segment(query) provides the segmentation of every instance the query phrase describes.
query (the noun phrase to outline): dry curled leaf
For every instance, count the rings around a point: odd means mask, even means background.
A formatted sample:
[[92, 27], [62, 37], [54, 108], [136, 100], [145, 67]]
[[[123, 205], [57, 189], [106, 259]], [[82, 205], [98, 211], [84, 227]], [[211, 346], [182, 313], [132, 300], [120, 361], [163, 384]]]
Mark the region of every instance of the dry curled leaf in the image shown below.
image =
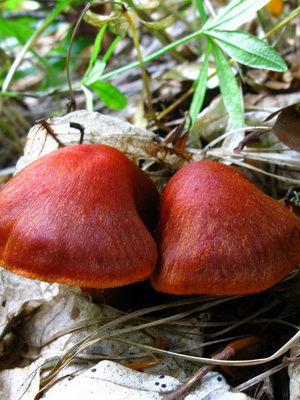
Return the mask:
[[[127, 122], [95, 112], [90, 112], [83, 110], [79, 110], [60, 117], [54, 117], [47, 120], [46, 123], [37, 122], [30, 130], [27, 137], [24, 150], [24, 155], [19, 161], [17, 167], [18, 171], [39, 157], [59, 148], [61, 142], [64, 146], [79, 144], [82, 133], [79, 129], [80, 125], [84, 133], [83, 143], [96, 144], [105, 144], [117, 148], [125, 154], [138, 165], [140, 160], [145, 159], [158, 162], [174, 170], [179, 168], [191, 161], [192, 154], [186, 151], [179, 151], [173, 146], [169, 146], [164, 143], [162, 139], [152, 132], [143, 128], [135, 126]], [[55, 137], [49, 135], [50, 131], [45, 128], [48, 124]]]
[[292, 149], [300, 152], [300, 103], [297, 103], [281, 109], [276, 112], [271, 114], [266, 120], [267, 121], [271, 119], [278, 114], [277, 120], [271, 129], [277, 136], [282, 142]]
[[[216, 143], [235, 132], [229, 132], [212, 141], [203, 149], [187, 147], [183, 150], [177, 148], [171, 144], [166, 144], [164, 140], [154, 133], [146, 129], [135, 126], [125, 121], [100, 114], [96, 112], [90, 112], [83, 110], [79, 110], [60, 117], [53, 117], [46, 121], [55, 135], [56, 141], [49, 133], [43, 124], [39, 122], [30, 129], [25, 144], [24, 155], [17, 164], [17, 171], [43, 155], [60, 148], [58, 140], [67, 146], [80, 143], [82, 133], [79, 128], [80, 125], [84, 133], [84, 143], [90, 143], [105, 144], [117, 148], [129, 157], [134, 162], [141, 165], [141, 161], [147, 161], [148, 164], [157, 163], [161, 165], [163, 174], [165, 169], [173, 172], [192, 162], [208, 159], [229, 163], [248, 168], [288, 183], [300, 185], [300, 180], [297, 175], [291, 177], [288, 170], [299, 171], [299, 155], [251, 151], [237, 156], [227, 142], [225, 148], [214, 148]], [[274, 174], [252, 166], [247, 160], [256, 160], [284, 167], [285, 175]]]
[[277, 115], [277, 119], [273, 126], [265, 127], [261, 129], [255, 130], [246, 136], [239, 144], [235, 149], [235, 153], [240, 153], [247, 145], [259, 136], [265, 133], [270, 131], [274, 132], [280, 141], [285, 144], [290, 148], [299, 152], [300, 152], [300, 102], [292, 105], [285, 107], [275, 112], [270, 114], [264, 121], [268, 121], [272, 119]]

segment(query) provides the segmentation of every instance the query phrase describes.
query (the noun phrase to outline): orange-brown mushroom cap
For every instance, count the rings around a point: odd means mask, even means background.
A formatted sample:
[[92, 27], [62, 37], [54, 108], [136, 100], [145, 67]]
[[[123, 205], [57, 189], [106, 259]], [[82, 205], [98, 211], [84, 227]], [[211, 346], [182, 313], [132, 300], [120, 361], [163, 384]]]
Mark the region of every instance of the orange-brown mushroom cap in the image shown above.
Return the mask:
[[157, 232], [157, 242], [159, 253], [158, 266], [151, 279], [155, 290], [175, 294], [201, 294], [222, 295], [243, 294], [262, 291], [275, 284], [288, 274], [300, 261], [300, 220], [288, 209], [256, 188], [244, 175], [235, 168], [211, 161], [200, 161], [189, 165], [178, 171], [170, 180], [166, 186], [161, 197], [159, 222]]
[[157, 259], [156, 245], [147, 227], [154, 227], [158, 194], [155, 186], [145, 173], [118, 150], [104, 145], [77, 145], [63, 148], [40, 158], [16, 174], [0, 192], [0, 265], [18, 274], [34, 279], [92, 288], [106, 288], [124, 285], [145, 279], [153, 272]]

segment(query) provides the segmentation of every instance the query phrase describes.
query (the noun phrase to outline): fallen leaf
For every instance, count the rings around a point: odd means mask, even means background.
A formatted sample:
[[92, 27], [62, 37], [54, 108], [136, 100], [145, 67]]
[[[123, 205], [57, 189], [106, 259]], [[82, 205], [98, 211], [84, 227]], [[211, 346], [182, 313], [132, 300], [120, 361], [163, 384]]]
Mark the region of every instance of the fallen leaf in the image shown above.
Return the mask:
[[[165, 375], [153, 375], [135, 371], [110, 361], [102, 361], [84, 373], [79, 376], [62, 380], [49, 389], [43, 396], [43, 400], [56, 400], [60, 398], [67, 400], [98, 400], [101, 392], [101, 398], [106, 398], [112, 400], [130, 400], [134, 399], [149, 400], [162, 400], [167, 392], [175, 390], [181, 383], [178, 379]], [[212, 372], [207, 374], [199, 384], [198, 388], [184, 398], [187, 400], [200, 400], [206, 398], [213, 400], [251, 400], [246, 394], [231, 391], [229, 386], [221, 375], [215, 372]]]
[[276, 112], [271, 114], [266, 120], [267, 121], [271, 119], [278, 114], [277, 120], [276, 121], [272, 128], [272, 130], [281, 141], [289, 147], [294, 150], [300, 152], [300, 103], [297, 103], [281, 109]]

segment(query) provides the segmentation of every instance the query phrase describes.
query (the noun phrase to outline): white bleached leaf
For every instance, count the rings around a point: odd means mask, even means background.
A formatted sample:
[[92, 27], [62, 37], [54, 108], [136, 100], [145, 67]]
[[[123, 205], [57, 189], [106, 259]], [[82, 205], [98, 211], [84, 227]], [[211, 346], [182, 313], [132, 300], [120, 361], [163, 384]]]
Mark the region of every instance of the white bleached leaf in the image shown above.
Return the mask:
[[40, 375], [40, 368], [44, 361], [41, 357], [40, 359], [27, 366], [23, 368], [19, 368], [7, 369], [0, 372], [0, 396], [1, 400], [34, 400], [39, 391]]
[[27, 279], [23, 277], [12, 273], [0, 267], [0, 284], [1, 302], [2, 306], [0, 308], [0, 336], [2, 334], [15, 318], [21, 314], [27, 314], [31, 312], [42, 304], [47, 302], [57, 295], [59, 288], [59, 284], [53, 284]]
[[[300, 387], [300, 362], [296, 363], [291, 363], [288, 368], [289, 372], [290, 382], [290, 400], [297, 400], [299, 399]], [[300, 351], [300, 341], [298, 340], [291, 349], [290, 356], [291, 358], [296, 357], [299, 355]]]
[[[43, 400], [56, 400], [59, 398], [66, 400], [99, 400], [99, 393], [101, 393], [101, 398], [112, 400], [130, 400], [134, 399], [147, 400], [162, 400], [166, 392], [172, 391], [179, 387], [181, 383], [178, 379], [165, 375], [157, 375], [147, 374], [143, 372], [134, 371], [111, 361], [102, 361], [84, 373], [71, 380], [64, 380], [51, 387], [44, 395]], [[229, 386], [221, 375], [215, 372], [212, 372], [207, 374], [199, 384], [199, 387], [184, 398], [187, 400], [199, 400], [205, 398], [212, 400], [250, 400], [250, 398], [244, 394], [231, 392]]]
[[[168, 165], [171, 169], [176, 169], [188, 163], [189, 155], [177, 151], [171, 146], [166, 146], [160, 138], [152, 132], [143, 128], [135, 126], [125, 121], [103, 115], [97, 112], [90, 112], [83, 110], [79, 110], [60, 117], [54, 117], [47, 120], [47, 122], [58, 139], [66, 145], [73, 145], [78, 144], [80, 137], [80, 131], [76, 128], [70, 127], [70, 123], [80, 124], [84, 129], [84, 143], [95, 144], [105, 144], [117, 148], [125, 154], [137, 164], [141, 158], [160, 162]], [[24, 155], [19, 161], [17, 165], [17, 170], [21, 169], [39, 157], [59, 148], [59, 144], [55, 140], [39, 122], [33, 126], [29, 132], [24, 150]]]

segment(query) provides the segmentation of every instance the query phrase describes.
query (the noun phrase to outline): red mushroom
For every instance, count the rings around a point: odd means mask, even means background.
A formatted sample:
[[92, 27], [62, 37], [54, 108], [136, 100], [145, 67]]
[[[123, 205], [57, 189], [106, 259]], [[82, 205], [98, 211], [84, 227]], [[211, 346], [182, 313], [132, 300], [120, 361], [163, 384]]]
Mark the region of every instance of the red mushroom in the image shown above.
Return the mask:
[[106, 288], [115, 287], [143, 280], [153, 272], [157, 259], [156, 245], [148, 229], [154, 227], [158, 194], [156, 187], [143, 171], [118, 150], [104, 145], [78, 145], [63, 148], [40, 158], [16, 174], [0, 192], [0, 265], [15, 273], [34, 279], [77, 286], [97, 288]]
[[288, 209], [256, 188], [243, 174], [235, 168], [211, 161], [199, 161], [191, 164], [181, 169], [170, 179], [163, 192], [160, 205], [160, 214], [157, 232], [157, 241], [159, 253], [158, 266], [151, 279], [155, 290], [173, 294], [199, 294], [222, 295], [244, 294], [262, 291], [272, 286], [286, 276], [300, 261], [300, 219]]

